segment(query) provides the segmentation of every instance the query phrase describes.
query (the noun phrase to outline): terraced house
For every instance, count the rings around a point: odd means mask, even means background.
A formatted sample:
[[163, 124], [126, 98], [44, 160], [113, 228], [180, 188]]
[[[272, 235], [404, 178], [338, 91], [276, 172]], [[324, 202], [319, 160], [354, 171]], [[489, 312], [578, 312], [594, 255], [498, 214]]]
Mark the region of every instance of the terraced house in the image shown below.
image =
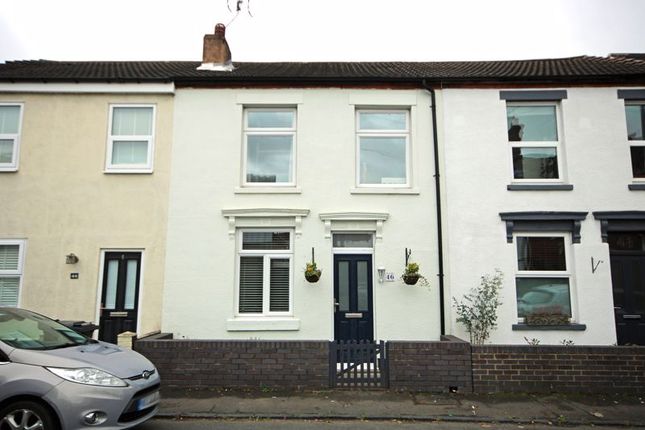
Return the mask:
[[[393, 63], [233, 63], [221, 29], [206, 37], [203, 62], [10, 62], [0, 66], [0, 201], [0, 295], [3, 304], [29, 308], [66, 319], [84, 319], [102, 323], [99, 336], [108, 340], [124, 329], [142, 336], [158, 330], [186, 339], [355, 340], [438, 340], [443, 334], [468, 335], [456, 322], [451, 302], [479, 283], [479, 276], [499, 268], [505, 275], [499, 325], [491, 340], [498, 343], [524, 343], [524, 337], [540, 338], [544, 344], [570, 339], [579, 344], [642, 343], [645, 300], [644, 122], [645, 118], [645, 60], [629, 55], [520, 61]], [[418, 264], [429, 285], [405, 285], [401, 276], [410, 261]], [[544, 313], [561, 317], [560, 323], [530, 321], [531, 315]], [[305, 277], [305, 268], [314, 261], [321, 273], [316, 283]]]

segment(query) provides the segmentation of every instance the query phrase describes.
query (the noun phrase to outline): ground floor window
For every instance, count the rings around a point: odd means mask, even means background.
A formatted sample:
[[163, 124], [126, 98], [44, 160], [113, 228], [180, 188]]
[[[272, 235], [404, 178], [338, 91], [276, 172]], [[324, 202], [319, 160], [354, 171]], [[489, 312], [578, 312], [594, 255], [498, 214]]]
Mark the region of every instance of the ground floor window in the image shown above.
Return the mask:
[[562, 314], [572, 317], [571, 294], [571, 275], [569, 271], [568, 254], [569, 240], [567, 236], [557, 235], [516, 235], [515, 239], [517, 255], [516, 290], [518, 318], [524, 318], [531, 314], [541, 313], [552, 314]]
[[243, 315], [284, 315], [292, 313], [292, 262], [293, 258], [292, 232], [287, 230], [239, 230], [238, 263], [239, 267], [238, 280], [238, 314]]
[[0, 306], [14, 307], [18, 306], [19, 300], [20, 287], [23, 274], [23, 265], [24, 241], [12, 240], [0, 240]]

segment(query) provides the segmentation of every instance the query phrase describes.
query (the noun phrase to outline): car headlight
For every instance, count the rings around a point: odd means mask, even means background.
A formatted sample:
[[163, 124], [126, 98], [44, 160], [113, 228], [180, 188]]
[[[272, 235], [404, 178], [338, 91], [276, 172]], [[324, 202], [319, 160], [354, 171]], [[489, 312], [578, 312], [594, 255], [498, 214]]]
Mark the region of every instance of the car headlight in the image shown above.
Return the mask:
[[58, 376], [66, 380], [77, 383], [90, 385], [116, 387], [125, 387], [129, 385], [121, 379], [101, 370], [93, 368], [76, 368], [74, 369], [66, 368], [46, 367], [46, 369]]

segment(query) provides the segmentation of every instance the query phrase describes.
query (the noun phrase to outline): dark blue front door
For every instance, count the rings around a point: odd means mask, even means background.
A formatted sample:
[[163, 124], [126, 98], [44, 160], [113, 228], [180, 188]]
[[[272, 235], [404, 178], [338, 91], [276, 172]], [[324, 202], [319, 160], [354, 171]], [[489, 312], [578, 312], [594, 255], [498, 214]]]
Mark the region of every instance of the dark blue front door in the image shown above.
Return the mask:
[[615, 232], [609, 234], [609, 243], [614, 304], [618, 345], [645, 345], [645, 232]]
[[335, 254], [334, 259], [334, 287], [335, 309], [335, 340], [341, 340], [345, 341], [354, 340], [359, 341], [363, 340], [374, 341], [373, 327], [372, 255], [353, 255]]

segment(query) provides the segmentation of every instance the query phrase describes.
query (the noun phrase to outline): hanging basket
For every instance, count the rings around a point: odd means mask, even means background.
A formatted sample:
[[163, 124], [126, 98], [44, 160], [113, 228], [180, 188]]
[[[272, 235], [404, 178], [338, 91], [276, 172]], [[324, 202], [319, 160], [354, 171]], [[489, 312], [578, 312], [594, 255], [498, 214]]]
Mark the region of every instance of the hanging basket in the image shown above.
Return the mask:
[[317, 270], [314, 272], [305, 272], [305, 276], [306, 280], [310, 283], [317, 283], [320, 278], [321, 274], [321, 270]]
[[411, 273], [409, 274], [404, 274], [403, 273], [402, 278], [405, 284], [410, 285], [416, 285], [419, 279], [420, 279], [420, 275], [417, 273]]

